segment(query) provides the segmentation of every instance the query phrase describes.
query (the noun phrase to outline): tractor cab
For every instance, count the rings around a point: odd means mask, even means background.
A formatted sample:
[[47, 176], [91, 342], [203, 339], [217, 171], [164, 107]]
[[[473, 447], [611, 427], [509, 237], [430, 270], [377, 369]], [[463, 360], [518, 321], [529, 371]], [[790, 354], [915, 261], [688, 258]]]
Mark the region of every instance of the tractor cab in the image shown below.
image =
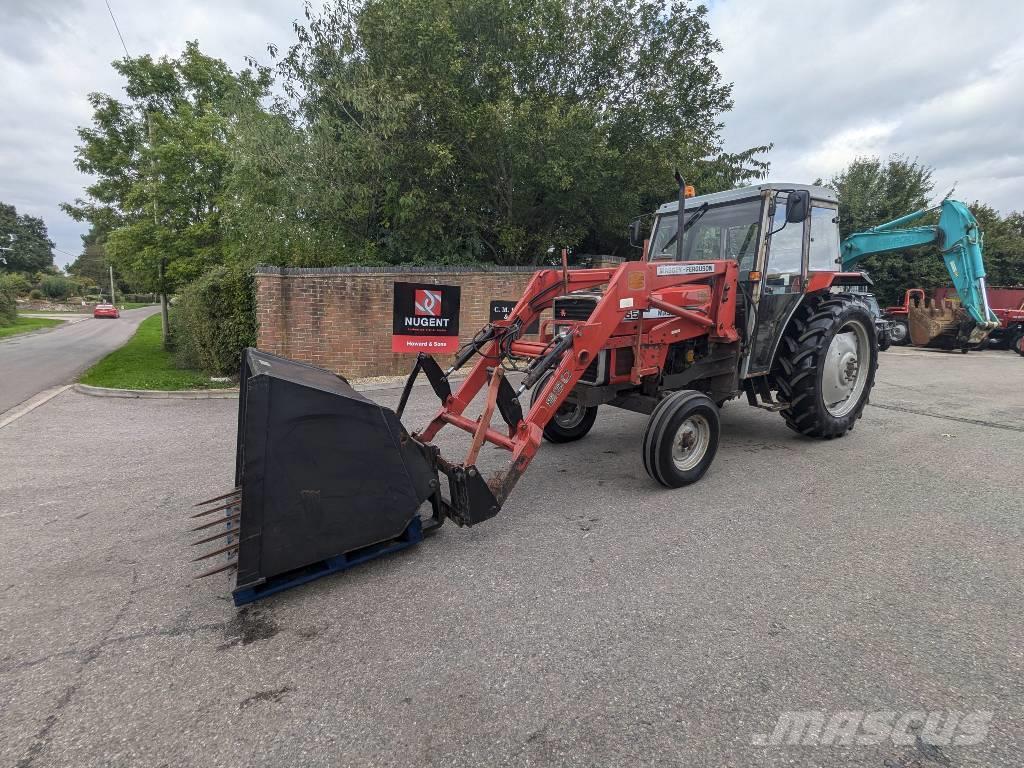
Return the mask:
[[[838, 201], [834, 192], [824, 187], [796, 184], [768, 183], [686, 198], [681, 218], [678, 200], [661, 206], [656, 213], [647, 253], [648, 261], [705, 261], [725, 259], [737, 261], [739, 269], [739, 285], [742, 298], [737, 307], [737, 325], [744, 338], [744, 353], [740, 374], [743, 378], [769, 372], [783, 330], [807, 291], [832, 284], [832, 274], [814, 278], [815, 273], [836, 273], [839, 269]], [[678, 237], [680, 218], [684, 221], [682, 243]]]

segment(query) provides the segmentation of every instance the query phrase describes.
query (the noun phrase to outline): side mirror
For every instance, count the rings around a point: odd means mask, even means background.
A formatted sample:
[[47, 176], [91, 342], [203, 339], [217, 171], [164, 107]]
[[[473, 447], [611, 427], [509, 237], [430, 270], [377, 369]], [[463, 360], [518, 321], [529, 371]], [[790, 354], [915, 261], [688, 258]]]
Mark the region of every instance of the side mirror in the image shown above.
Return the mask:
[[628, 233], [629, 244], [633, 247], [642, 247], [643, 243], [643, 237], [642, 220], [638, 218], [630, 222]]
[[810, 208], [810, 196], [808, 190], [795, 190], [788, 193], [786, 204], [786, 219], [787, 223], [801, 223], [807, 218]]

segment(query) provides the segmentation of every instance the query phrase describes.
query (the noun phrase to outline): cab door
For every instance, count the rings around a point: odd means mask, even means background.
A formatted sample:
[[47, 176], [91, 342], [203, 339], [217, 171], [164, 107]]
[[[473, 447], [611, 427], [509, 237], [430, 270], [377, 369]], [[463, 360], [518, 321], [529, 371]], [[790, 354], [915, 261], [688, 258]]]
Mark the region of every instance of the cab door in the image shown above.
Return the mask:
[[770, 232], [759, 258], [760, 279], [749, 286], [753, 295], [754, 311], [748, 314], [748, 337], [750, 344], [742, 373], [744, 377], [765, 373], [770, 369], [775, 350], [787, 323], [802, 299], [805, 284], [809, 234], [808, 217], [799, 223], [786, 222], [787, 193], [773, 194], [765, 211], [765, 232]]

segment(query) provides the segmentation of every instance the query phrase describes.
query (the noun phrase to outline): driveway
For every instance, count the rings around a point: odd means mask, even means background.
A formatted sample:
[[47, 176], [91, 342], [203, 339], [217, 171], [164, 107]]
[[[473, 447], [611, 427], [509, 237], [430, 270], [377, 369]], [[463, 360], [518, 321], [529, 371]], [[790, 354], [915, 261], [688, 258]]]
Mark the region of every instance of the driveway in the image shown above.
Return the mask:
[[0, 341], [0, 414], [42, 391], [68, 382], [104, 356], [122, 345], [131, 337], [142, 320], [160, 310], [158, 306], [123, 311], [118, 320], [88, 318], [82, 321], [69, 322], [50, 331], [16, 336]]
[[[1024, 361], [1012, 353], [946, 354], [898, 350], [885, 353], [873, 402], [851, 435], [830, 442], [802, 439], [777, 416], [733, 401], [724, 408], [721, 449], [706, 478], [685, 490], [661, 490], [646, 478], [639, 453], [644, 417], [605, 408], [587, 439], [564, 446], [545, 445], [498, 517], [469, 530], [449, 525], [419, 546], [237, 610], [230, 604], [228, 575], [195, 581], [187, 516], [193, 503], [231, 487], [237, 402], [98, 399], [67, 391], [3, 429], [0, 440], [0, 765], [45, 766], [857, 766], [874, 768], [1019, 767], [1024, 761], [1024, 504], [1019, 487], [1024, 441]], [[792, 712], [815, 712], [827, 721], [890, 713], [906, 720], [902, 735], [828, 744], [773, 739], [777, 725]], [[936, 744], [919, 722], [929, 713], [941, 724], [970, 716], [975, 726]], [[429, 387], [417, 387], [406, 419], [411, 428], [428, 420], [437, 406]], [[367, 394], [394, 406], [398, 388]], [[503, 455], [488, 449], [480, 462], [494, 466]]]

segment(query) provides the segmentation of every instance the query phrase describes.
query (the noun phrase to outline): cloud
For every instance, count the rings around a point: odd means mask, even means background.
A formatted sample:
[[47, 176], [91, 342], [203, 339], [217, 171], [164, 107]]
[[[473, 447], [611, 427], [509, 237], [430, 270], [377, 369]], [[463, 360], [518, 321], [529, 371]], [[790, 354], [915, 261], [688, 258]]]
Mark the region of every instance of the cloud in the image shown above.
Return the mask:
[[772, 141], [772, 179], [802, 181], [831, 176], [860, 154], [907, 154], [935, 168], [936, 192], [943, 193], [956, 182], [958, 197], [987, 201], [1004, 212], [1024, 208], [1024, 90], [1024, 45], [1018, 32], [1024, 25], [1024, 4], [982, 0], [965, 5], [961, 0], [836, 2], [802, 6], [734, 0], [720, 0], [711, 7], [710, 24], [725, 48], [717, 60], [725, 78], [734, 82], [735, 109], [725, 116], [727, 148], [733, 150]]
[[[77, 140], [76, 127], [88, 124], [92, 113], [86, 97], [95, 90], [122, 97], [121, 83], [110, 63], [125, 54], [103, 1], [55, 0], [31, 3], [20, 0], [0, 0], [0, 16], [4, 24], [4, 45], [0, 47], [0, 103], [5, 104], [4, 118], [0, 123], [0, 201], [15, 205], [20, 212], [43, 217], [58, 248], [56, 263], [66, 265], [81, 251], [81, 236], [88, 229], [59, 210], [59, 204], [80, 197], [89, 179], [74, 168], [74, 150]], [[204, 53], [224, 59], [234, 70], [244, 68], [247, 54], [266, 62], [267, 43], [288, 44], [292, 39], [292, 21], [302, 16], [302, 2], [275, 0], [223, 0], [213, 3], [190, 0], [172, 3], [111, 1], [130, 54], [179, 55], [187, 40], [198, 39]]]
[[[726, 79], [734, 82], [735, 109], [725, 116], [727, 149], [735, 150], [772, 141], [772, 179], [804, 182], [833, 174], [859, 154], [905, 153], [935, 167], [936, 190], [942, 193], [957, 181], [959, 197], [988, 201], [1004, 212], [1024, 207], [1024, 43], [1018, 36], [1024, 25], [1024, 4], [979, 0], [966, 5], [959, 0], [845, 0], [811, 5], [750, 0], [714, 0], [709, 21], [725, 48], [717, 59]], [[79, 197], [88, 180], [73, 168], [76, 127], [90, 122], [89, 91], [120, 94], [120, 82], [109, 64], [124, 53], [102, 0], [0, 0], [0, 16], [4, 21], [4, 45], [0, 47], [0, 101], [6, 108], [0, 127], [0, 200], [45, 220], [59, 249], [77, 255], [85, 228], [59, 211], [58, 203]], [[239, 69], [248, 54], [264, 60], [267, 43], [285, 46], [292, 41], [292, 21], [303, 16], [301, 0], [184, 0], [177, 2], [110, 0], [131, 54], [178, 55], [187, 40], [199, 39], [202, 50]], [[59, 264], [72, 258], [58, 253]]]

